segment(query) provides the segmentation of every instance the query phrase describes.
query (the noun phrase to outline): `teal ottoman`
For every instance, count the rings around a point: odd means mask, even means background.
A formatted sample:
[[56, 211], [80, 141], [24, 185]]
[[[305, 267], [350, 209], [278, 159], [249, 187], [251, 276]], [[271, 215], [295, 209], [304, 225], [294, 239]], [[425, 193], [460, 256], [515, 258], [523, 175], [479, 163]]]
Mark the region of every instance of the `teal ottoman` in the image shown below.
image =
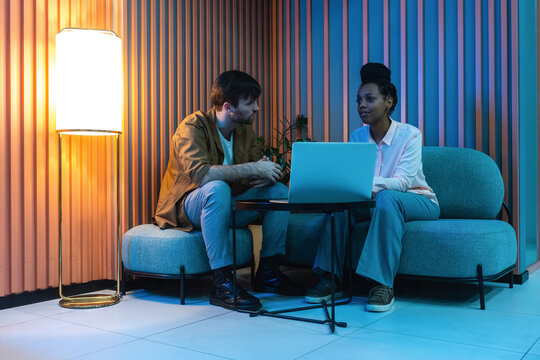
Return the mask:
[[[123, 267], [122, 288], [125, 289], [125, 281], [126, 275], [132, 275], [146, 277], [180, 279], [180, 296], [181, 304], [185, 304], [184, 284], [186, 276], [203, 275], [209, 274], [211, 270], [204, 242], [201, 231], [195, 230], [189, 232], [173, 229], [162, 230], [157, 226], [150, 224], [135, 226], [125, 233], [122, 240], [122, 263]], [[247, 228], [240, 228], [236, 230], [237, 244], [237, 263], [239, 268], [250, 266], [253, 279], [254, 264], [252, 234]], [[232, 230], [229, 239], [232, 247]]]

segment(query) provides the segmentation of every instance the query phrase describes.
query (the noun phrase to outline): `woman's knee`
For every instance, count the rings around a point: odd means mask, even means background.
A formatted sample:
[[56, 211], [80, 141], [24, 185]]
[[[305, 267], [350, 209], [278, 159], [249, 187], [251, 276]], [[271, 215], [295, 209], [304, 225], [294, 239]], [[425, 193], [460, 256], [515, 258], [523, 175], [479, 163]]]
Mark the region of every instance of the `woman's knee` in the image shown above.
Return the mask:
[[383, 190], [377, 194], [375, 198], [376, 204], [376, 208], [384, 209], [387, 208], [394, 207], [399, 204], [399, 197], [400, 193], [396, 191], [390, 190]]

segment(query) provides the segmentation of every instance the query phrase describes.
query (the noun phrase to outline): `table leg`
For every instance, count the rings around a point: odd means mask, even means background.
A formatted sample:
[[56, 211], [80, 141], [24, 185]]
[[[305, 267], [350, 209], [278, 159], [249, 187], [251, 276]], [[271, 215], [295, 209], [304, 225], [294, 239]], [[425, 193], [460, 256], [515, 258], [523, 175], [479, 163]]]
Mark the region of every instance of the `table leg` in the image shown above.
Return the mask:
[[237, 291], [237, 283], [236, 276], [237, 278], [236, 267], [236, 209], [233, 209], [232, 214], [232, 235], [233, 265], [233, 288], [234, 310], [237, 311], [237, 299], [236, 295]]
[[335, 330], [335, 261], [336, 251], [335, 246], [336, 248], [335, 239], [335, 215], [333, 211], [331, 214], [331, 316], [330, 329], [333, 334]]

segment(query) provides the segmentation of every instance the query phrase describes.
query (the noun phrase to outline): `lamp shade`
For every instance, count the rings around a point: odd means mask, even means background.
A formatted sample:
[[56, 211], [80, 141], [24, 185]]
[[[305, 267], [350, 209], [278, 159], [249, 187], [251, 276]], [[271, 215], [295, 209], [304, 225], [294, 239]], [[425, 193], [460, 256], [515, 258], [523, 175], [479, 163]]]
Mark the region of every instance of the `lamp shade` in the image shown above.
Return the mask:
[[96, 135], [119, 134], [122, 130], [122, 107], [123, 101], [122, 78], [121, 40], [112, 31], [67, 28], [56, 35], [56, 131], [62, 133], [84, 135]]

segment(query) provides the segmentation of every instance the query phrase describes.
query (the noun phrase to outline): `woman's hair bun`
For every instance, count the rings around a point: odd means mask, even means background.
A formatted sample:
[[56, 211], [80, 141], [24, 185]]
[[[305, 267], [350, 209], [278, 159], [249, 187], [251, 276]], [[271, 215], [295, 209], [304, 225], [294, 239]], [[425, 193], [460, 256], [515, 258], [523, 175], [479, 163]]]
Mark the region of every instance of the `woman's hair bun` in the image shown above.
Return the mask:
[[361, 67], [360, 74], [362, 83], [368, 83], [381, 81], [386, 81], [391, 82], [390, 77], [391, 73], [390, 69], [383, 64], [379, 63], [367, 63]]

